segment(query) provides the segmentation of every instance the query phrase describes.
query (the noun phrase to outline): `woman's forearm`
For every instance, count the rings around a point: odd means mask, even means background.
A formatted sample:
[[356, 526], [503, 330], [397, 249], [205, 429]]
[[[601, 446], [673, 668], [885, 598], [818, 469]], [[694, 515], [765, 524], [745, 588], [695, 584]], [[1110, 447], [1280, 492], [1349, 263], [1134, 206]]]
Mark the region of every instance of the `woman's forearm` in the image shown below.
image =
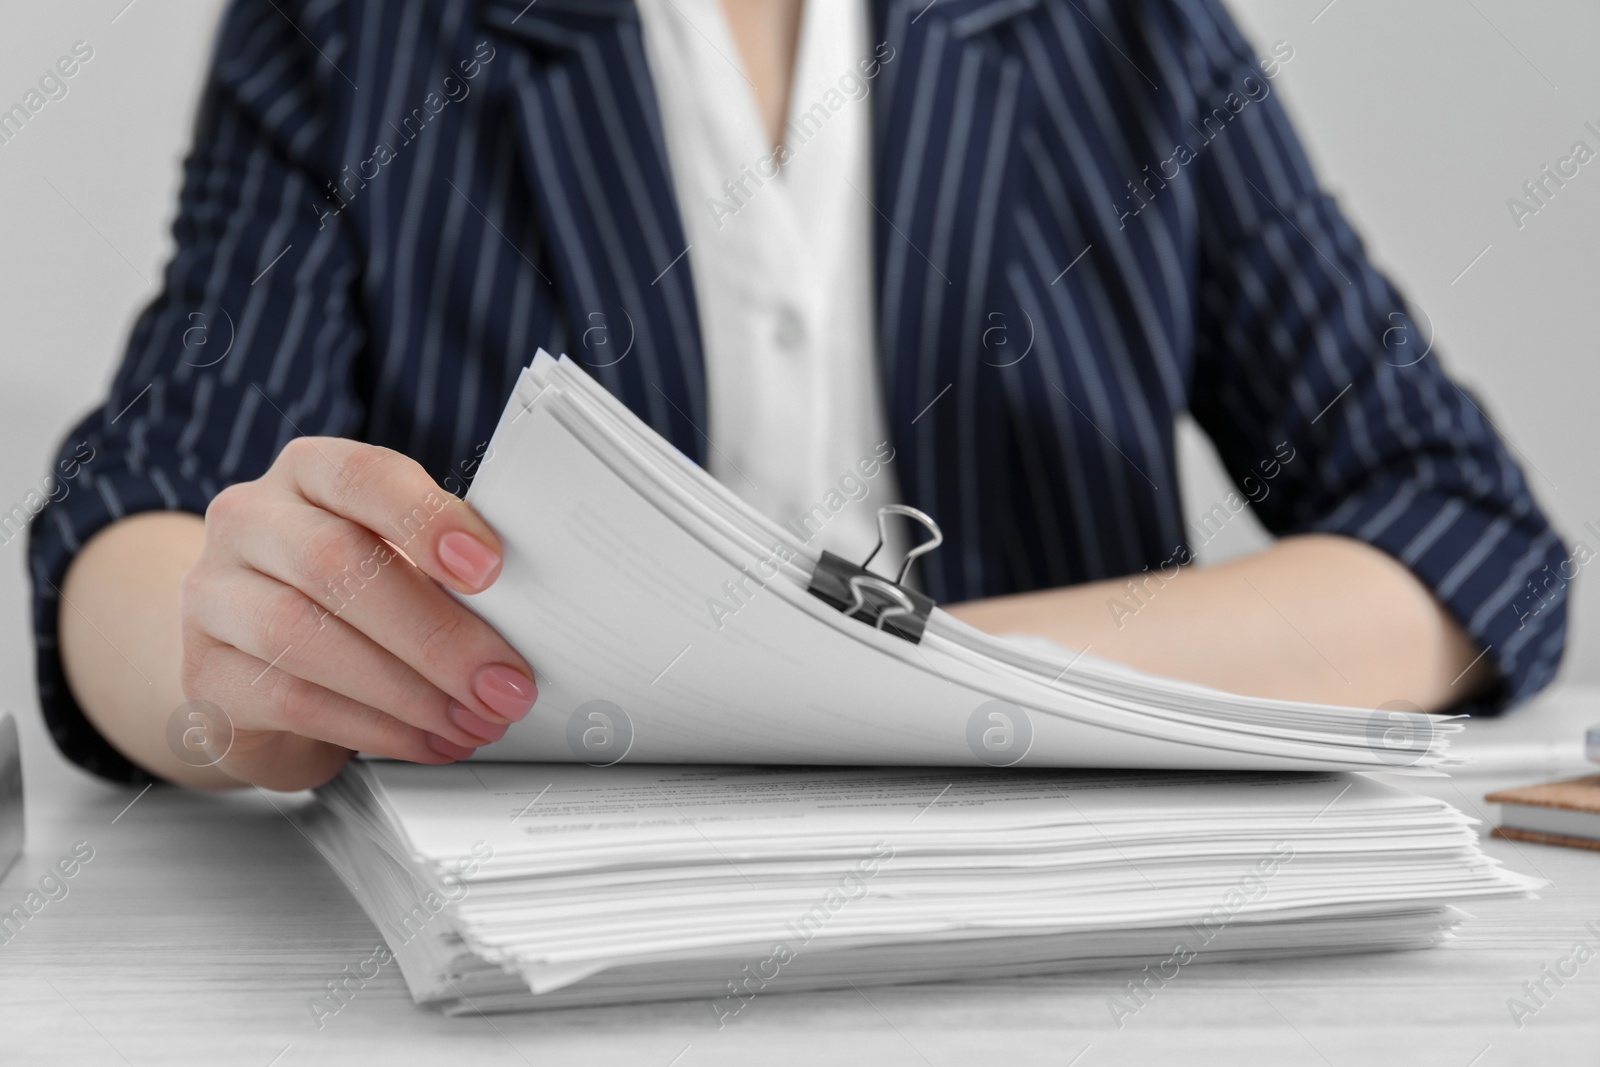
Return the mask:
[[1149, 571], [1130, 578], [952, 605], [949, 612], [990, 633], [1035, 633], [1150, 672], [1186, 679], [1237, 693], [1367, 707], [1405, 699], [1429, 711], [1445, 708], [1485, 685], [1494, 674], [1487, 658], [1412, 572], [1381, 551], [1356, 540], [1332, 535], [1308, 535], [1284, 539], [1257, 554], [1213, 566], [1186, 567], [1170, 578]]
[[192, 767], [167, 746], [166, 722], [186, 700], [180, 681], [182, 646], [179, 592], [182, 578], [202, 552], [205, 522], [197, 515], [175, 512], [153, 512], [134, 515], [105, 528], [89, 541], [74, 560], [63, 581], [58, 631], [61, 655], [71, 691], [93, 725], [116, 748], [140, 766], [173, 782], [195, 786], [236, 786], [242, 784], [213, 767]]

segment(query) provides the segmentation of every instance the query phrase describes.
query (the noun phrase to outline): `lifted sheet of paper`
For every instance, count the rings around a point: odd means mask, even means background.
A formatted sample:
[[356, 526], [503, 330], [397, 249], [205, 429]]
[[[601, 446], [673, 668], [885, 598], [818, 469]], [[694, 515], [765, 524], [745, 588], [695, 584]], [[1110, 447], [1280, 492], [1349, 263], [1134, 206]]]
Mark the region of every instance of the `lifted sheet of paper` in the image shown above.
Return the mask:
[[1450, 763], [1445, 747], [1457, 723], [1407, 710], [1325, 707], [1237, 696], [1143, 673], [1040, 641], [1011, 641], [980, 633], [934, 607], [917, 643], [853, 617], [808, 591], [823, 547], [764, 517], [672, 448], [570, 361], [542, 353], [520, 378], [467, 499], [498, 531], [507, 551], [502, 575], [492, 589], [466, 600], [529, 658], [538, 673], [540, 698], [532, 714], [479, 756], [491, 760], [674, 762], [1309, 770], [1371, 769], [1425, 773]]

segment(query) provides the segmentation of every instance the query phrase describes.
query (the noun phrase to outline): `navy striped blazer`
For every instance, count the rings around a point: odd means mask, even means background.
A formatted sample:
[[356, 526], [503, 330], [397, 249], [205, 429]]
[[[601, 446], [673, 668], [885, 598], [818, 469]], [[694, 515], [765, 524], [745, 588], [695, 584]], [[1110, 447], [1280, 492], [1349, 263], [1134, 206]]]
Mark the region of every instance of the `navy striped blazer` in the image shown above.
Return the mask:
[[[942, 522], [948, 544], [926, 561], [924, 588], [946, 602], [1118, 576], [1183, 561], [1206, 516], [1186, 526], [1175, 481], [1174, 416], [1192, 411], [1270, 530], [1338, 532], [1375, 544], [1414, 570], [1499, 666], [1501, 702], [1525, 697], [1552, 677], [1566, 633], [1562, 587], [1528, 597], [1563, 550], [1477, 402], [1426, 355], [1402, 301], [1315, 179], [1271, 85], [1288, 49], [1259, 60], [1215, 0], [872, 0], [873, 53], [883, 59], [867, 98], [873, 117], [880, 364], [903, 497]], [[348, 435], [408, 452], [454, 490], [490, 435], [517, 372], [539, 345], [579, 357], [605, 341], [591, 373], [691, 458], [706, 456], [706, 394], [692, 278], [636, 11], [629, 0], [235, 0], [224, 19], [186, 173], [164, 291], [139, 319], [105, 405], [72, 430], [62, 450], [75, 475], [31, 527], [40, 696], [54, 736], [71, 758], [104, 775], [137, 780], [139, 773], [90, 729], [66, 688], [56, 650], [57, 588], [74, 552], [99, 527], [140, 509], [202, 510], [223, 485], [259, 476], [293, 435]]]

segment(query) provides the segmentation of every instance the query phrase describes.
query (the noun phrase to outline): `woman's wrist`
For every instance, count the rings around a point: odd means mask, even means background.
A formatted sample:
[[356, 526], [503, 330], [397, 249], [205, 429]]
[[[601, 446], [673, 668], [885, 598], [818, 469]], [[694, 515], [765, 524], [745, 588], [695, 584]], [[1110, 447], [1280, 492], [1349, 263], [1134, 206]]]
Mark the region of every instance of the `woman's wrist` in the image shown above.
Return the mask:
[[240, 784], [213, 767], [195, 767], [182, 760], [166, 743], [166, 722], [185, 701], [180, 681], [182, 647], [179, 593], [182, 578], [199, 556], [204, 537], [204, 520], [188, 512], [148, 512], [130, 516], [99, 531], [78, 553], [63, 579], [58, 628], [59, 651], [72, 694], [89, 721], [111, 745], [144, 770], [175, 783], [201, 787], [236, 786]]

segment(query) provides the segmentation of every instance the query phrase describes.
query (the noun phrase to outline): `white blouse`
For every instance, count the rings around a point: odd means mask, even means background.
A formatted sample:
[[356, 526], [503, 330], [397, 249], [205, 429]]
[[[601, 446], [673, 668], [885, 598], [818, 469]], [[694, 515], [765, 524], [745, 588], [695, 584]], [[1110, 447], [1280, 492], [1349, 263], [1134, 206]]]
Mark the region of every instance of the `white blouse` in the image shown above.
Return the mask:
[[[868, 44], [868, 19], [864, 0], [805, 0], [783, 154], [773, 153], [719, 0], [637, 0], [693, 277], [709, 394], [709, 471], [755, 507], [822, 547], [859, 562], [877, 540], [876, 510], [898, 498], [879, 381], [874, 300], [871, 110], [879, 59]], [[890, 551], [905, 542], [901, 531], [892, 528]]]

